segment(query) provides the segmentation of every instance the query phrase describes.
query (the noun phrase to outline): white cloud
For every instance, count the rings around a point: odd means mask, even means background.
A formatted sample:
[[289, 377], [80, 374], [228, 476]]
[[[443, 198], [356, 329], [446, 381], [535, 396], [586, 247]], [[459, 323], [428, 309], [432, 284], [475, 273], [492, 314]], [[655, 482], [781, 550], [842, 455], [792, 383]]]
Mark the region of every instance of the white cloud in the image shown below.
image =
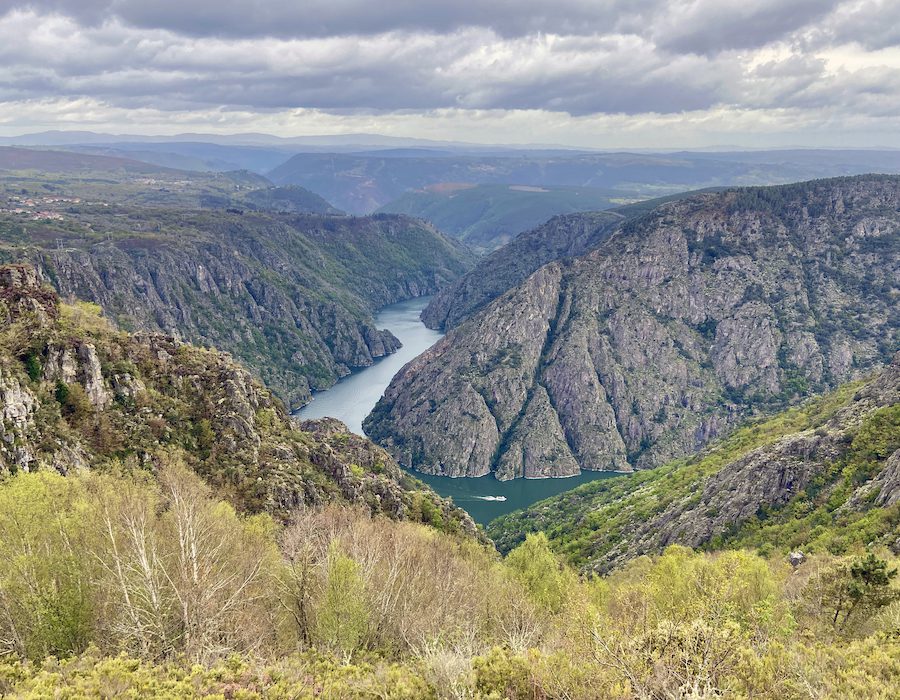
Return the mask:
[[721, 138], [749, 144], [763, 138], [846, 145], [848, 137], [900, 146], [900, 72], [900, 4], [874, 0], [796, 0], [641, 0], [600, 3], [589, 0], [437, 3], [403, 0], [378, 3], [344, 0], [256, 4], [117, 0], [71, 3], [49, 0], [28, 3], [0, 2], [0, 128], [7, 132], [62, 126], [132, 130], [203, 128], [211, 123], [226, 131], [269, 129], [290, 134], [362, 130], [468, 140], [533, 141], [591, 145], [644, 145], [646, 139], [701, 145]]

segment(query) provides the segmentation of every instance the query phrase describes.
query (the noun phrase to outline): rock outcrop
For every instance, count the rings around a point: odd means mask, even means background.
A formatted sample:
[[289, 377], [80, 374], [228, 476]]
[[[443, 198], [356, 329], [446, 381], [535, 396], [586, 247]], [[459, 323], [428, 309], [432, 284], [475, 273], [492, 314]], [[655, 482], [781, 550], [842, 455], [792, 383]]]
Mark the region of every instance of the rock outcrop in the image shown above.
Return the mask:
[[153, 470], [162, 460], [183, 460], [240, 509], [251, 512], [266, 511], [282, 517], [299, 507], [337, 501], [366, 504], [372, 512], [398, 519], [421, 519], [426, 509], [433, 524], [438, 519], [445, 528], [477, 535], [472, 518], [403, 472], [383, 449], [353, 434], [336, 421], [298, 423], [288, 416], [279, 400], [227, 354], [198, 348], [162, 334], [131, 334], [112, 329], [91, 305], [61, 305], [53, 291], [41, 285], [35, 271], [24, 266], [0, 267], [0, 475], [49, 468], [63, 473], [90, 468]]
[[693, 452], [754, 412], [773, 410], [863, 374], [887, 361], [900, 344], [898, 305], [900, 270], [900, 177], [864, 176], [776, 187], [743, 189], [700, 195], [662, 205], [646, 215], [622, 223], [585, 256], [548, 263], [462, 323], [398, 374], [364, 425], [368, 435], [387, 448], [402, 464], [430, 473], [457, 476], [563, 476], [581, 470], [627, 470], [649, 468]]

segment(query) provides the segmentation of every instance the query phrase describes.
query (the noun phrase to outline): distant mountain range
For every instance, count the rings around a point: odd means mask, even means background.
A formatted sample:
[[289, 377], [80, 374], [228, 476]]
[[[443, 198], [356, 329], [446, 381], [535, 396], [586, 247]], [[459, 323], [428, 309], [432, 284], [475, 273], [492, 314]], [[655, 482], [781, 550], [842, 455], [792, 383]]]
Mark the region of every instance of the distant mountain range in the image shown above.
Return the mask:
[[[354, 214], [368, 214], [377, 210], [402, 211], [429, 219], [433, 223], [486, 249], [555, 215], [584, 209], [564, 196], [540, 197], [520, 195], [514, 209], [496, 201], [496, 192], [478, 190], [465, 194], [473, 201], [465, 207], [487, 211], [483, 221], [466, 223], [466, 213], [456, 214], [454, 201], [448, 213], [416, 200], [415, 193], [452, 184], [513, 186], [603, 191], [612, 203], [657, 197], [687, 190], [723, 186], [779, 184], [816, 178], [871, 173], [900, 173], [900, 150], [824, 149], [667, 151], [610, 152], [539, 145], [529, 146], [488, 145], [365, 134], [281, 137], [264, 134], [182, 134], [171, 136], [145, 136], [104, 134], [85, 131], [50, 131], [13, 137], [0, 137], [0, 145], [59, 150], [144, 162], [161, 167], [204, 172], [252, 171], [279, 185], [299, 185], [320, 196], [336, 208]], [[602, 200], [591, 208], [605, 208]]]
[[[778, 184], [816, 178], [869, 173], [900, 173], [900, 151], [792, 151], [714, 153], [605, 153], [545, 151], [521, 151], [513, 153], [450, 156], [428, 152], [408, 153], [402, 158], [394, 154], [372, 153], [298, 153], [266, 175], [277, 184], [297, 184], [315, 192], [341, 209], [354, 213], [366, 213], [387, 205], [412, 191], [447, 183], [500, 184], [549, 188], [560, 187], [588, 188], [619, 192], [623, 198], [651, 198], [687, 190], [721, 186]], [[552, 213], [565, 213], [565, 208]]]

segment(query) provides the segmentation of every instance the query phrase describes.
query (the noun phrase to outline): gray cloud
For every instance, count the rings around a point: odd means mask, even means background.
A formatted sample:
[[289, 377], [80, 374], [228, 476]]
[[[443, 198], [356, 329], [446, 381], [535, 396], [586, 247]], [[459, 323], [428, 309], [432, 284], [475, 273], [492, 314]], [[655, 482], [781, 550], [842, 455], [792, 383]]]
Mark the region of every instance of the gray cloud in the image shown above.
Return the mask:
[[538, 31], [574, 34], [611, 30], [620, 21], [626, 21], [642, 10], [660, 4], [660, 0], [613, 0], [606, 2], [591, 0], [458, 0], [451, 2], [436, 0], [392, 0], [386, 3], [367, 0], [271, 0], [252, 4], [243, 0], [154, 0], [88, 0], [76, 2], [61, 0], [35, 0], [28, 2], [0, 1], [0, 10], [22, 7], [68, 15], [88, 24], [100, 24], [111, 18], [118, 18], [131, 25], [149, 29], [164, 29], [193, 36], [258, 37], [317, 37], [354, 34], [366, 35], [398, 30], [446, 33], [467, 27], [489, 27], [502, 36], [520, 36]]
[[462, 107], [472, 109], [548, 109], [580, 114], [600, 112], [674, 112], [706, 108], [718, 102], [727, 82], [740, 79], [740, 67], [724, 59], [714, 65], [704, 57], [686, 56], [673, 59], [660, 56], [651, 44], [633, 37], [586, 37], [502, 39], [483, 29], [464, 30], [450, 35], [389, 34], [366, 37], [282, 42], [275, 39], [233, 41], [194, 39], [113, 26], [73, 31], [66, 20], [51, 21], [29, 34], [29, 17], [0, 27], [0, 82], [26, 96], [81, 94], [108, 100], [180, 108], [192, 101], [200, 106], [225, 105], [271, 109], [301, 106], [328, 109], [358, 109], [387, 110]]
[[660, 46], [679, 51], [709, 53], [726, 49], [755, 47], [777, 40], [823, 16], [841, 3], [835, 0], [601, 0], [392, 0], [383, 3], [370, 0], [277, 0], [253, 3], [245, 0], [35, 0], [29, 2], [1, 0], [0, 9], [28, 8], [70, 16], [83, 23], [98, 25], [114, 18], [143, 29], [163, 29], [190, 36], [261, 37], [295, 38], [377, 34], [392, 31], [448, 33], [467, 27], [489, 28], [502, 37], [519, 37], [537, 32], [577, 35], [624, 33], [653, 38]]
[[667, 11], [660, 12], [652, 24], [652, 34], [661, 48], [680, 53], [688, 52], [710, 54], [728, 50], [756, 48], [786, 38], [792, 33], [829, 14], [839, 3], [832, 0], [693, 0], [666, 3]]
[[879, 50], [900, 45], [900, 3], [895, 0], [859, 0], [840, 3], [823, 21], [809, 27], [805, 36], [810, 46], [817, 47], [848, 43], [856, 43], [870, 50]]
[[454, 3], [417, 0], [273, 0], [256, 3], [232, 0], [78, 0], [36, 0], [26, 3], [0, 0], [0, 102], [90, 99], [113, 108], [148, 109], [184, 113], [223, 110], [268, 113], [303, 108], [342, 114], [424, 113], [435, 110], [538, 110], [584, 117], [592, 115], [662, 115], [791, 110], [793, 120], [805, 110], [819, 110], [831, 121], [894, 118], [900, 105], [900, 4], [892, 0], [569, 0], [459, 0]]

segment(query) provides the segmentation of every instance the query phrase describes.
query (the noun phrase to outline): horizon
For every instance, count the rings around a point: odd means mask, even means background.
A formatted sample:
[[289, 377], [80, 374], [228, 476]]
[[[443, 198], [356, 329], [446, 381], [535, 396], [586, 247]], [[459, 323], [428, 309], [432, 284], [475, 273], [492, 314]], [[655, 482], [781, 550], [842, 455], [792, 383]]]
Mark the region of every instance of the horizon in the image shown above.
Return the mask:
[[[12, 134], [0, 133], [0, 146], [39, 147], [49, 148], [70, 146], [111, 145], [144, 141], [155, 144], [196, 142], [237, 147], [265, 147], [332, 146], [377, 148], [381, 150], [403, 147], [401, 142], [411, 142], [405, 148], [426, 150], [438, 148], [461, 149], [559, 150], [604, 153], [658, 153], [703, 152], [715, 153], [813, 151], [899, 151], [900, 147], [881, 144], [867, 145], [852, 144], [812, 146], [800, 144], [750, 146], [722, 143], [703, 145], [624, 145], [615, 147], [581, 146], [558, 143], [446, 140], [372, 132], [344, 132], [286, 135], [267, 132], [189, 132], [180, 131], [169, 133], [126, 132], [120, 133], [75, 128], [35, 131], [27, 130]], [[72, 138], [62, 141], [58, 139], [71, 136], [91, 137], [91, 141], [82, 141]], [[17, 143], [15, 139], [27, 139], [32, 143]], [[394, 144], [376, 142], [393, 140]], [[274, 143], [261, 143], [268, 139]]]

